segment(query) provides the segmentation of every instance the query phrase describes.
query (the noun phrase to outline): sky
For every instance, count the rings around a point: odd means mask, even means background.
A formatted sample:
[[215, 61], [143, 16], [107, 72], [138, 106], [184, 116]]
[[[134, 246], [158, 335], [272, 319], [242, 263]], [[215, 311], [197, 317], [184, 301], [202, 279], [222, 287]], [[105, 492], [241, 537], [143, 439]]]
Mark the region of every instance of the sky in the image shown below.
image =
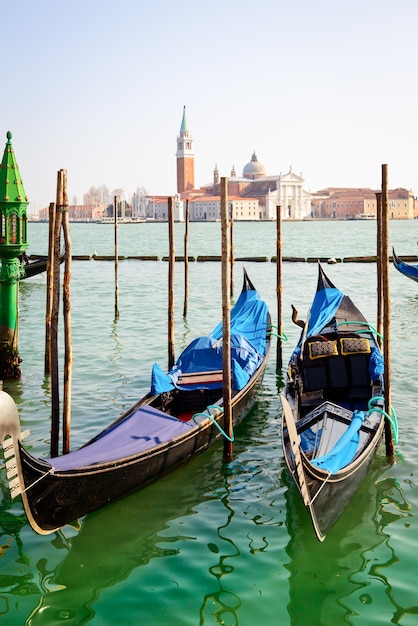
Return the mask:
[[412, 0], [253, 0], [118, 0], [72, 0], [68, 2], [22, 0], [4, 3], [1, 11], [2, 69], [2, 94], [0, 100], [0, 147], [3, 152], [7, 132], [11, 130], [14, 151], [30, 204], [28, 213], [35, 213], [55, 200], [57, 170], [67, 169], [69, 203], [83, 203], [83, 195], [92, 187], [107, 186], [109, 190], [122, 189], [128, 201], [139, 186], [152, 195], [176, 194], [176, 146], [184, 105], [194, 148], [196, 188], [211, 182], [216, 165], [220, 176], [230, 176], [233, 166], [239, 176], [255, 150], [268, 175], [285, 174], [291, 169], [304, 178], [304, 189], [314, 192], [326, 187], [381, 187], [382, 164], [388, 164], [389, 188], [404, 187], [418, 195], [418, 109], [418, 2]]

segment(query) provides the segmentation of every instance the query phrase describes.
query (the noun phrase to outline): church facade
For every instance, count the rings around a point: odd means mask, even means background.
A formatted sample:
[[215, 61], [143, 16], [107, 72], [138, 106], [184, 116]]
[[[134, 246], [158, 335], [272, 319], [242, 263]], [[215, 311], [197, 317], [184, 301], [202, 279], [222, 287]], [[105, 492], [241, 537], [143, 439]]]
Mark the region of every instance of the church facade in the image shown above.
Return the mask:
[[[258, 159], [254, 150], [250, 161], [243, 167], [242, 176], [237, 176], [234, 166], [228, 179], [228, 194], [230, 201], [234, 200], [236, 219], [251, 220], [272, 220], [276, 219], [277, 206], [281, 206], [281, 217], [285, 220], [300, 220], [311, 216], [311, 194], [304, 190], [304, 180], [301, 175], [297, 175], [291, 168], [287, 174], [267, 175], [264, 166]], [[189, 200], [190, 219], [197, 221], [219, 219], [218, 211], [214, 210], [214, 206], [220, 204], [220, 178], [217, 165], [214, 170], [212, 182], [199, 188], [194, 187], [194, 164], [193, 141], [189, 129], [184, 106], [179, 136], [177, 138], [177, 192], [183, 202]]]

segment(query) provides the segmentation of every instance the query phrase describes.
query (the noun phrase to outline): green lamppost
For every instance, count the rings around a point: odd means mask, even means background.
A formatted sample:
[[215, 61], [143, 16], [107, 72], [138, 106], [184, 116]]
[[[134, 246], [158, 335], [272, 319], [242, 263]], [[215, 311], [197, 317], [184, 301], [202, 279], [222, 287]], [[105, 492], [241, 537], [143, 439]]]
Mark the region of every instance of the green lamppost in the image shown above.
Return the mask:
[[25, 192], [16, 161], [11, 140], [12, 134], [9, 130], [2, 161], [0, 165], [0, 306], [0, 379], [18, 378], [20, 374], [18, 350], [18, 296], [19, 280], [22, 274], [22, 265], [18, 257], [28, 248], [27, 235], [27, 207], [29, 203]]

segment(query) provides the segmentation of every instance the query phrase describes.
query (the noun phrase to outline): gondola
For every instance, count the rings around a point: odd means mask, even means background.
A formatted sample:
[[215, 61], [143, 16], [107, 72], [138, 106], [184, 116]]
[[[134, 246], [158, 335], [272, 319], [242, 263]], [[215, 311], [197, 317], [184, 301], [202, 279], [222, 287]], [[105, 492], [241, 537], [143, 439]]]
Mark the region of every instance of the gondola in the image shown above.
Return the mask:
[[47, 267], [48, 257], [40, 257], [35, 260], [28, 260], [22, 263], [22, 268], [23, 272], [21, 278], [21, 280], [32, 277], [39, 274], [46, 272]]
[[[47, 459], [36, 458], [23, 446], [17, 409], [13, 400], [6, 392], [0, 392], [0, 440], [3, 444], [10, 489], [13, 497], [21, 495], [26, 515], [33, 529], [41, 534], [50, 533], [105, 505], [153, 482], [171, 470], [205, 450], [223, 436], [222, 343], [222, 324], [218, 324], [211, 334], [195, 339], [180, 355], [172, 369], [167, 374], [156, 364], [152, 367], [150, 392], [82, 447], [65, 455]], [[268, 308], [244, 271], [244, 283], [239, 297], [231, 311], [230, 336], [231, 364], [231, 405], [233, 428], [248, 414], [255, 401], [255, 395], [261, 384], [270, 348], [271, 321]]]
[[401, 260], [396, 254], [393, 247], [393, 262], [394, 266], [400, 273], [417, 282], [418, 282], [418, 264], [413, 264], [407, 263]]
[[[23, 273], [19, 280], [21, 280], [32, 277], [39, 274], [46, 272], [47, 268], [48, 258], [47, 256], [35, 256], [36, 260], [32, 260], [31, 261], [32, 257], [22, 264]], [[60, 264], [64, 261], [65, 256], [63, 252], [60, 256]]]
[[300, 492], [304, 505], [308, 509], [317, 538], [322, 541], [340, 516], [363, 480], [382, 439], [385, 418], [383, 392], [383, 359], [376, 337], [376, 333], [350, 299], [332, 284], [319, 264], [317, 289], [299, 340], [290, 358], [282, 400], [282, 446], [287, 467]]

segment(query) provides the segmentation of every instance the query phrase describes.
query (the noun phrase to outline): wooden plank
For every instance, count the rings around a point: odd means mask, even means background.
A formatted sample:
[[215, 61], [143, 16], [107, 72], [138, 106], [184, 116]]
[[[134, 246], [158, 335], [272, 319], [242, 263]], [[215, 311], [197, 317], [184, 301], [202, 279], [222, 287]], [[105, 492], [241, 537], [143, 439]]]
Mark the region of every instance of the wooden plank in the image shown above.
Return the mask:
[[308, 488], [306, 483], [300, 449], [300, 437], [298, 433], [291, 408], [288, 401], [284, 395], [281, 395], [280, 398], [282, 406], [283, 415], [283, 419], [288, 431], [290, 445], [294, 456], [296, 474], [300, 492], [305, 506], [310, 506], [310, 498]]
[[222, 370], [212, 370], [214, 371], [195, 372], [188, 374], [183, 374], [179, 376], [178, 383], [180, 385], [196, 384], [200, 384], [218, 382], [222, 382], [223, 378], [223, 374]]

